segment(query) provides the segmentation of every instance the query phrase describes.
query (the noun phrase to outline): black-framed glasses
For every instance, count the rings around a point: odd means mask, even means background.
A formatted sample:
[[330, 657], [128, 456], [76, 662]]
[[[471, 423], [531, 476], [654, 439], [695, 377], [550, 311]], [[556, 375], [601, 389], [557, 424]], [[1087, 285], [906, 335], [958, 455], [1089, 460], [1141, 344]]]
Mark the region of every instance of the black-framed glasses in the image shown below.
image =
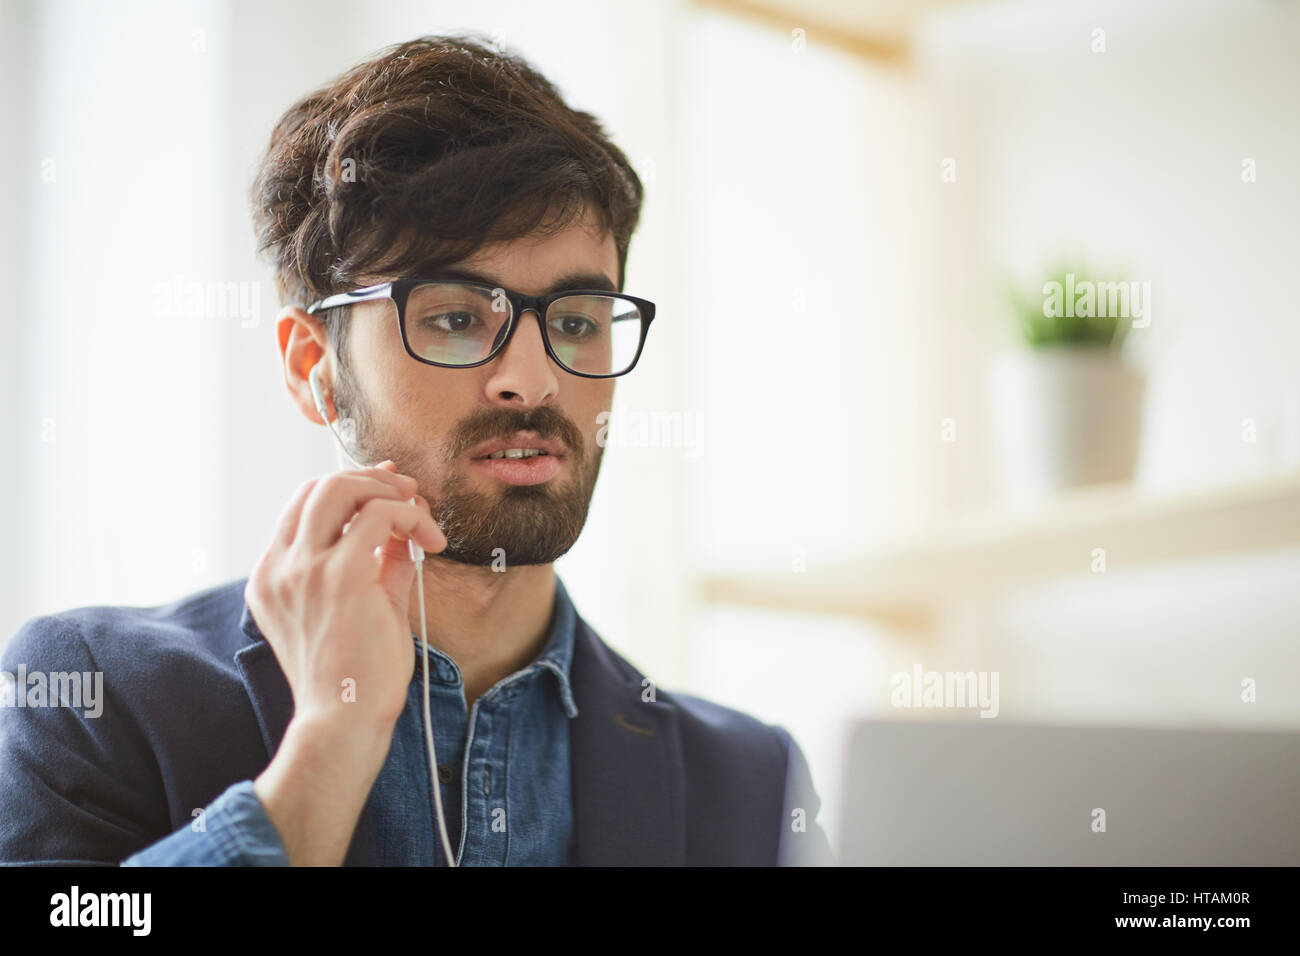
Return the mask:
[[391, 299], [395, 304], [400, 334], [407, 353], [418, 361], [439, 367], [470, 368], [488, 363], [507, 345], [525, 311], [534, 311], [548, 355], [567, 372], [588, 378], [609, 378], [626, 374], [637, 364], [656, 306], [648, 300], [603, 290], [564, 290], [540, 296], [529, 296], [486, 284], [456, 279], [412, 278], [397, 280], [330, 296], [314, 303], [305, 310], [311, 314], [331, 308], [379, 299]]

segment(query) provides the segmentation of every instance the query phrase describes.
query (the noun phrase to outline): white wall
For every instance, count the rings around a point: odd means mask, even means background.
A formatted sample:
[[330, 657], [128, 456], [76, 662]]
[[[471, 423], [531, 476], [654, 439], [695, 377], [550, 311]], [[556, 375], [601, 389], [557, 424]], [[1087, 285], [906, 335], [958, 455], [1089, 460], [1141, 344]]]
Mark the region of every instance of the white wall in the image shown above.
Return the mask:
[[[810, 37], [801, 51], [794, 36], [703, 11], [690, 20], [677, 57], [683, 86], [692, 91], [681, 125], [682, 164], [691, 170], [679, 261], [689, 305], [683, 317], [697, 342], [687, 357], [691, 402], [706, 418], [705, 454], [690, 463], [688, 497], [691, 564], [699, 573], [797, 573], [901, 532], [927, 512], [921, 445], [928, 435], [919, 422], [924, 388], [917, 314], [927, 261], [912, 207], [916, 184], [911, 90], [906, 76], [894, 69], [866, 64]], [[787, 726], [807, 754], [832, 832], [839, 805], [841, 722], [863, 701], [863, 685], [875, 670], [889, 637], [861, 623], [699, 605], [692, 619], [690, 690]]]
[[[25, 501], [28, 474], [24, 463], [36, 455], [39, 436], [38, 420], [25, 403], [27, 342], [34, 322], [28, 319], [30, 299], [26, 281], [25, 255], [30, 225], [30, 201], [39, 184], [40, 164], [36, 146], [25, 133], [32, 127], [32, 113], [27, 78], [32, 66], [30, 43], [35, 13], [29, 4], [11, 4], [3, 8], [6, 28], [0, 31], [0, 139], [10, 174], [0, 177], [0, 206], [6, 226], [0, 230], [0, 288], [4, 288], [6, 301], [0, 312], [0, 331], [6, 343], [0, 365], [0, 400], [7, 413], [0, 416], [0, 445], [4, 450], [4, 467], [0, 472], [0, 538], [10, 546], [0, 549], [0, 607], [8, 610], [33, 581], [26, 543], [32, 540]], [[13, 614], [0, 623], [7, 638]]]
[[221, 335], [220, 318], [171, 314], [154, 293], [175, 276], [213, 278], [224, 196], [209, 187], [223, 169], [222, 140], [226, 62], [218, 52], [225, 43], [217, 3], [149, 8], [57, 2], [10, 8], [6, 42], [26, 47], [31, 58], [12, 88], [27, 107], [3, 133], [15, 175], [14, 225], [4, 240], [18, 248], [10, 264], [19, 294], [7, 310], [6, 329], [21, 328], [3, 375], [21, 394], [11, 457], [14, 493], [5, 507], [17, 530], [10, 543], [23, 565], [22, 574], [7, 579], [4, 626], [8, 633], [33, 613], [79, 604], [156, 602], [202, 585], [219, 562], [225, 517], [218, 508], [222, 454], [218, 441], [226, 376], [208, 357]]

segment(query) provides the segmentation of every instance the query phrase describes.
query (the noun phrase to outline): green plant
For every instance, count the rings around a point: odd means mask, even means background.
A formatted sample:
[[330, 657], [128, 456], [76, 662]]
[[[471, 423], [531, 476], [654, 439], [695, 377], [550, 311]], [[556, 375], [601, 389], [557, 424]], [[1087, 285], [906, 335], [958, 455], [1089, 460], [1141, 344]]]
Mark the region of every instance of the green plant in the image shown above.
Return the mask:
[[1130, 286], [1135, 290], [1139, 284], [1112, 280], [1094, 281], [1085, 269], [1063, 267], [1048, 272], [1042, 284], [1032, 289], [1008, 279], [1004, 289], [1007, 303], [1017, 319], [1024, 341], [1032, 348], [1063, 346], [1120, 349], [1132, 326], [1132, 308], [1116, 308], [1117, 305], [1128, 305]]

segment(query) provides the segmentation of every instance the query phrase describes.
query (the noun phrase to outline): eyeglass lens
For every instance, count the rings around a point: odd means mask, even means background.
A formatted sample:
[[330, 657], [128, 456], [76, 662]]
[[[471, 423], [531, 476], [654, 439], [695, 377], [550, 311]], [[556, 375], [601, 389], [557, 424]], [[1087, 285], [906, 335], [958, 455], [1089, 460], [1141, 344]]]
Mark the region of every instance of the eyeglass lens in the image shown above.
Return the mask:
[[[412, 288], [405, 307], [405, 335], [410, 348], [417, 356], [446, 365], [470, 365], [485, 359], [503, 338], [511, 312], [510, 300], [488, 288], [452, 283], [427, 283]], [[575, 372], [603, 375], [625, 372], [635, 359], [641, 333], [641, 312], [633, 301], [616, 295], [569, 295], [552, 302], [543, 323], [550, 347], [562, 365]]]

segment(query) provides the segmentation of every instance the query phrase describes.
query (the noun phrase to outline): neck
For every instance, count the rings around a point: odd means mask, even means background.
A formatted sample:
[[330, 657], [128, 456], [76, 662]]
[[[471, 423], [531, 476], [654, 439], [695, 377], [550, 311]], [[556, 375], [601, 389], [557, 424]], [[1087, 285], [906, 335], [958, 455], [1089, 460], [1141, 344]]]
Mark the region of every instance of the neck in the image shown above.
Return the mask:
[[[489, 567], [465, 565], [428, 554], [424, 564], [423, 582], [417, 579], [413, 587], [424, 586], [428, 644], [451, 657], [461, 670], [467, 707], [500, 680], [532, 662], [543, 650], [554, 605], [555, 577], [553, 564], [520, 566], [499, 573]], [[412, 591], [410, 615], [412, 635], [421, 636], [418, 596]]]

